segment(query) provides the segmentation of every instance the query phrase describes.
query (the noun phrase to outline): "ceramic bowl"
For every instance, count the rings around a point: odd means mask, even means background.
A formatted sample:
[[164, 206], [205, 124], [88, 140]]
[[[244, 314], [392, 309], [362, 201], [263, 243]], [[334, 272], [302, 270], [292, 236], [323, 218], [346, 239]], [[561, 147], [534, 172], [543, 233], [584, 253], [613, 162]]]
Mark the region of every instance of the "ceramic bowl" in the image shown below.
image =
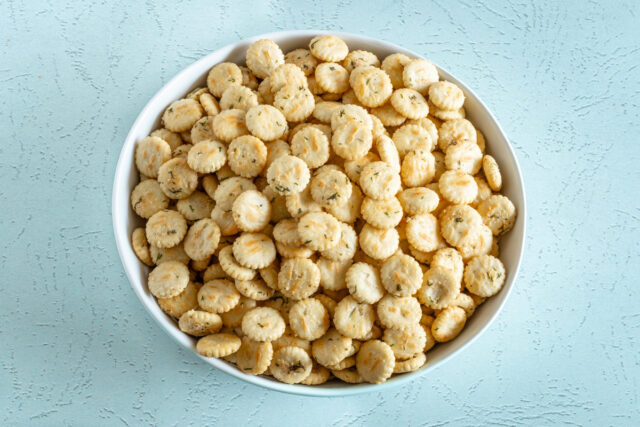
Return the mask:
[[296, 48], [307, 47], [311, 38], [319, 34], [334, 34], [342, 38], [351, 50], [362, 49], [375, 53], [381, 60], [388, 55], [397, 52], [404, 53], [412, 57], [423, 57], [416, 53], [394, 44], [373, 38], [354, 34], [308, 30], [297, 31], [285, 31], [259, 35], [218, 49], [189, 66], [179, 73], [157, 92], [140, 113], [130, 130], [123, 145], [115, 173], [112, 197], [112, 215], [115, 237], [120, 257], [131, 286], [143, 305], [153, 318], [176, 342], [192, 351], [205, 362], [226, 373], [244, 381], [270, 389], [295, 394], [317, 396], [342, 396], [389, 389], [426, 375], [472, 343], [497, 317], [514, 286], [523, 253], [525, 238], [525, 224], [526, 214], [524, 186], [519, 166], [513, 150], [506, 136], [494, 116], [473, 91], [447, 71], [438, 67], [441, 78], [455, 83], [463, 89], [466, 97], [465, 107], [468, 118], [484, 133], [487, 143], [487, 150], [497, 161], [501, 169], [504, 184], [502, 193], [511, 199], [519, 212], [514, 228], [500, 240], [500, 258], [504, 264], [507, 274], [506, 281], [500, 293], [489, 299], [477, 309], [460, 335], [451, 342], [439, 344], [428, 353], [427, 363], [418, 371], [394, 376], [380, 385], [360, 384], [354, 385], [333, 381], [318, 386], [290, 385], [279, 382], [268, 377], [248, 375], [222, 360], [202, 357], [195, 352], [195, 340], [179, 330], [176, 321], [162, 312], [147, 287], [148, 268], [137, 259], [130, 244], [130, 237], [134, 228], [142, 225], [142, 220], [135, 215], [130, 204], [130, 193], [139, 180], [134, 161], [134, 148], [137, 143], [160, 125], [160, 118], [165, 108], [173, 101], [182, 97], [196, 87], [206, 86], [206, 76], [212, 65], [225, 61], [244, 63], [246, 49], [255, 41], [265, 38], [274, 40], [285, 53]]

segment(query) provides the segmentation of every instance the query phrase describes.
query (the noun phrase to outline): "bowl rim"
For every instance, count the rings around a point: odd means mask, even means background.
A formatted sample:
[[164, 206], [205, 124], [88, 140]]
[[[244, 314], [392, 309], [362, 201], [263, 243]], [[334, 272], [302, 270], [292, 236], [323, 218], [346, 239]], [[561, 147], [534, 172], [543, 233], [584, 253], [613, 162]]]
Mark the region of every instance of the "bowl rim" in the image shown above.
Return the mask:
[[520, 166], [512, 146], [503, 129], [493, 113], [473, 90], [445, 69], [434, 63], [440, 73], [445, 75], [462, 87], [464, 92], [471, 95], [494, 123], [499, 133], [504, 139], [519, 180], [519, 191], [522, 196], [522, 206], [518, 206], [518, 215], [522, 221], [522, 236], [519, 251], [519, 255], [511, 280], [502, 292], [506, 293], [499, 305], [477, 332], [458, 348], [439, 361], [422, 369], [395, 377], [381, 384], [355, 384], [339, 387], [319, 387], [297, 384], [291, 385], [244, 373], [218, 359], [206, 358], [198, 354], [178, 339], [174, 332], [161, 322], [147, 304], [141, 289], [135, 286], [132, 273], [126, 266], [124, 251], [125, 245], [130, 245], [126, 232], [122, 233], [121, 227], [125, 227], [119, 219], [116, 209], [118, 202], [122, 197], [119, 191], [120, 183], [124, 178], [126, 169], [130, 167], [131, 159], [125, 156], [125, 146], [134, 143], [134, 132], [151, 106], [156, 104], [163, 93], [176, 82], [183, 79], [202, 63], [206, 62], [220, 51], [233, 49], [237, 46], [262, 39], [276, 39], [294, 37], [300, 38], [328, 34], [355, 40], [359, 43], [367, 43], [410, 55], [416, 58], [424, 58], [424, 56], [394, 43], [372, 37], [347, 32], [310, 29], [312, 30], [289, 30], [265, 33], [245, 38], [218, 48], [187, 66], [180, 71], [157, 91], [145, 105], [133, 123], [122, 145], [115, 170], [112, 189], [111, 210], [114, 235], [119, 256], [130, 286], [148, 313], [154, 320], [172, 339], [195, 355], [223, 372], [246, 382], [272, 390], [297, 395], [321, 397], [332, 397], [384, 391], [407, 383], [423, 376], [452, 359], [466, 349], [484, 333], [500, 314], [514, 287], [524, 255], [526, 236], [526, 196], [523, 177]]

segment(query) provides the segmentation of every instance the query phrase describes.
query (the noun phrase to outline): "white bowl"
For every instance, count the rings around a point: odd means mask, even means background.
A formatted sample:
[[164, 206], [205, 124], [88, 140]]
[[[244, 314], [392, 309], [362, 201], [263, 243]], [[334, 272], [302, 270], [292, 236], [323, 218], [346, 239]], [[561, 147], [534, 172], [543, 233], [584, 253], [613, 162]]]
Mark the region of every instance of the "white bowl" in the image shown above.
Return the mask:
[[[182, 97], [196, 87], [205, 86], [207, 73], [213, 65], [225, 61], [244, 63], [245, 52], [252, 43], [263, 38], [272, 39], [286, 52], [298, 47], [307, 47], [310, 39], [317, 34], [335, 34], [343, 39], [351, 50], [362, 49], [373, 52], [381, 59], [392, 53], [401, 52], [413, 57], [422, 57], [416, 53], [391, 43], [354, 34], [309, 30], [296, 31], [285, 31], [260, 35], [221, 48], [192, 64], [182, 71], [157, 92], [140, 113], [128, 134], [121, 151], [115, 174], [112, 199], [112, 214], [115, 237], [120, 257], [133, 290], [149, 313], [170, 336], [183, 346], [195, 352], [195, 340], [179, 330], [175, 321], [161, 311], [146, 285], [146, 280], [149, 269], [136, 258], [130, 243], [130, 237], [135, 227], [141, 226], [142, 222], [134, 213], [129, 202], [131, 191], [139, 180], [134, 163], [134, 148], [136, 143], [160, 125], [160, 118], [165, 108], [173, 101]], [[418, 371], [394, 376], [385, 383], [378, 385], [361, 384], [352, 385], [334, 381], [319, 386], [289, 385], [264, 377], [245, 374], [233, 366], [219, 359], [198, 357], [217, 368], [244, 381], [278, 391], [311, 396], [341, 396], [388, 389], [425, 375], [474, 341], [491, 323], [497, 316], [511, 291], [518, 272], [524, 248], [526, 211], [524, 187], [518, 163], [506, 136], [490, 111], [468, 87], [443, 69], [438, 67], [442, 78], [456, 83], [464, 90], [466, 97], [465, 107], [468, 117], [486, 136], [488, 153], [495, 157], [501, 169], [504, 184], [502, 193], [509, 197], [517, 208], [518, 214], [514, 228], [502, 238], [500, 246], [500, 257], [506, 268], [507, 278], [502, 291], [482, 304], [468, 322], [461, 334], [454, 341], [438, 345], [429, 352], [426, 365]]]

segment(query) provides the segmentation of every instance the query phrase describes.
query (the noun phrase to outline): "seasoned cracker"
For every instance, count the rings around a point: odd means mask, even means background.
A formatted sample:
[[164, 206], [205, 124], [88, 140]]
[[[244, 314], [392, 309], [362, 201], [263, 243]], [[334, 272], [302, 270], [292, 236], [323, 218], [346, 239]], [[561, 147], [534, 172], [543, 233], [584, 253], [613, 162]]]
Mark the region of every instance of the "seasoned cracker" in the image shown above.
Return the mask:
[[235, 307], [240, 301], [240, 295], [232, 282], [224, 279], [215, 279], [205, 283], [198, 292], [198, 304], [205, 311], [218, 314], [229, 311]]
[[227, 151], [228, 163], [230, 168], [238, 175], [247, 178], [254, 178], [260, 173], [266, 164], [267, 160], [267, 149], [264, 143], [259, 139], [250, 135], [245, 135], [234, 139], [230, 144]]
[[196, 172], [188, 166], [187, 162], [184, 158], [178, 157], [165, 162], [160, 168], [158, 174], [158, 180], [160, 187], [167, 197], [171, 199], [182, 199], [187, 197], [195, 191], [198, 183], [198, 176]]
[[315, 126], [310, 125], [302, 129], [295, 134], [291, 141], [291, 152], [296, 156], [304, 160], [307, 165], [310, 169], [315, 169], [325, 164], [329, 158], [329, 141], [325, 133]]
[[504, 266], [499, 259], [490, 255], [482, 255], [471, 258], [468, 262], [464, 270], [464, 283], [469, 292], [482, 297], [490, 297], [498, 293], [504, 285], [506, 276]]
[[[240, 109], [246, 111], [253, 107], [258, 105], [258, 97], [252, 90], [245, 86], [231, 86], [226, 89], [222, 95], [219, 106], [222, 110], [235, 109]], [[192, 139], [193, 137], [193, 130], [192, 132]]]
[[425, 213], [408, 218], [406, 231], [407, 235], [407, 239], [410, 245], [419, 250], [425, 252], [430, 252], [437, 249], [443, 245], [440, 233], [438, 221], [436, 217], [429, 213]]
[[448, 307], [441, 311], [435, 319], [431, 327], [431, 331], [434, 339], [438, 342], [447, 342], [457, 337], [464, 327], [466, 322], [466, 316], [464, 310], [459, 307], [453, 306], [452, 307]]
[[246, 336], [242, 338], [242, 344], [236, 354], [236, 363], [238, 367], [242, 372], [257, 375], [263, 374], [268, 369], [273, 357], [273, 350], [271, 342], [263, 342], [255, 341]]
[[231, 211], [234, 202], [239, 195], [248, 190], [256, 190], [255, 184], [249, 179], [241, 177], [232, 177], [221, 181], [214, 194], [214, 199], [216, 202], [216, 207], [224, 210], [225, 211]]
[[171, 150], [174, 150], [182, 144], [182, 140], [179, 134], [168, 130], [164, 128], [160, 128], [152, 132], [149, 136], [158, 137], [162, 139], [169, 144]]
[[237, 352], [241, 345], [241, 339], [235, 335], [226, 333], [208, 335], [198, 340], [196, 347], [196, 351], [201, 355], [205, 357], [215, 357], [219, 358], [228, 356]]
[[271, 216], [271, 204], [265, 195], [256, 190], [247, 190], [240, 194], [234, 201], [232, 205], [232, 215], [235, 222], [241, 230], [249, 232], [256, 232], [262, 230], [269, 223]]
[[200, 104], [197, 100], [189, 99], [180, 99], [170, 104], [163, 114], [162, 121], [166, 129], [172, 132], [182, 132], [189, 131], [194, 124], [203, 116], [203, 110]]
[[446, 151], [445, 162], [447, 169], [461, 171], [471, 175], [476, 174], [480, 169], [482, 165], [483, 156], [481, 151], [477, 144], [470, 142], [463, 142], [458, 144], [449, 146]]
[[334, 132], [343, 125], [354, 122], [364, 125], [364, 127], [370, 131], [373, 129], [373, 123], [371, 117], [365, 109], [356, 105], [343, 105], [334, 110], [331, 116], [331, 127]]
[[424, 59], [414, 59], [404, 66], [403, 73], [403, 82], [405, 87], [416, 90], [423, 95], [427, 95], [429, 87], [433, 83], [438, 82], [439, 78], [437, 69], [431, 62]]
[[311, 53], [308, 49], [299, 48], [289, 52], [285, 56], [285, 64], [293, 64], [298, 66], [306, 76], [312, 75], [318, 63], [318, 61]]
[[275, 159], [283, 155], [290, 155], [291, 151], [290, 147], [288, 143], [282, 140], [275, 140], [266, 143], [267, 151], [267, 160], [265, 165], [262, 171], [261, 175], [266, 176], [268, 169]]
[[270, 86], [270, 78], [266, 77], [259, 85], [257, 90], [258, 96], [258, 100], [259, 104], [264, 104], [273, 105], [274, 95], [271, 91]]
[[[245, 267], [238, 262], [234, 256], [233, 246], [226, 246], [220, 250], [217, 256], [221, 266], [227, 275], [237, 280], [251, 280], [256, 276], [256, 272], [254, 269]], [[275, 258], [275, 253], [273, 255]]]
[[259, 270], [260, 276], [268, 287], [274, 290], [278, 290], [278, 286], [277, 279], [279, 268], [279, 264], [276, 260], [275, 262], [268, 266]]
[[418, 125], [412, 124], [406, 124], [397, 129], [393, 134], [392, 139], [398, 151], [400, 158], [404, 158], [406, 154], [412, 151], [419, 150], [429, 152], [433, 149], [434, 144], [428, 131], [424, 128]]
[[384, 126], [400, 126], [406, 121], [406, 117], [398, 112], [393, 106], [390, 101], [381, 106], [371, 109], [371, 114], [379, 119]]
[[286, 64], [279, 65], [270, 76], [270, 90], [275, 96], [283, 87], [290, 85], [297, 87], [307, 88], [308, 83], [305, 75], [301, 68], [294, 64], [284, 63]]
[[165, 298], [158, 298], [158, 305], [164, 312], [173, 317], [178, 318], [188, 311], [198, 307], [198, 297], [197, 297], [199, 286], [192, 282], [189, 282], [184, 290], [179, 294], [173, 297]]
[[413, 188], [409, 188], [402, 191], [398, 194], [398, 199], [400, 202], [404, 211], [408, 215], [418, 215], [432, 212], [437, 208], [439, 201], [439, 195], [434, 191], [425, 187], [415, 187]]
[[387, 291], [392, 294], [400, 297], [413, 295], [422, 285], [422, 271], [417, 261], [409, 255], [397, 253], [384, 261], [380, 268], [380, 275], [382, 284]]
[[404, 87], [403, 75], [404, 67], [411, 62], [412, 59], [406, 55], [401, 53], [395, 53], [388, 56], [382, 61], [381, 68], [389, 75], [394, 88], [400, 88]]
[[376, 162], [381, 160], [374, 152], [369, 152], [361, 157], [354, 160], [345, 161], [344, 166], [345, 171], [348, 177], [355, 182], [359, 182], [362, 171], [365, 166], [371, 163]]
[[362, 50], [355, 50], [348, 53], [344, 59], [342, 65], [351, 73], [355, 68], [363, 66], [367, 66], [380, 67], [380, 61], [374, 53], [368, 51]]
[[292, 246], [298, 246], [302, 244], [302, 239], [298, 232], [298, 220], [288, 218], [280, 220], [275, 226], [273, 232], [274, 239], [279, 242]]
[[335, 327], [342, 335], [357, 339], [364, 339], [371, 329], [375, 319], [375, 313], [373, 308], [370, 304], [364, 303], [360, 303], [351, 296], [347, 296], [338, 303], [333, 319]]
[[279, 195], [286, 195], [302, 191], [308, 183], [310, 178], [310, 172], [305, 162], [297, 157], [288, 155], [282, 155], [274, 160], [267, 170], [267, 178], [270, 185]]
[[158, 264], [162, 262], [169, 261], [178, 261], [188, 266], [190, 259], [184, 251], [183, 244], [181, 243], [171, 248], [160, 248], [154, 245], [150, 245], [149, 249], [151, 258], [154, 264]]
[[330, 62], [335, 62], [344, 60], [349, 52], [348, 46], [346, 44], [342, 39], [332, 35], [320, 35], [315, 37], [310, 41], [309, 48], [313, 56], [317, 58], [321, 61]]
[[313, 112], [315, 105], [315, 101], [312, 93], [304, 86], [300, 84], [287, 84], [280, 89], [276, 94], [274, 100], [274, 106], [280, 110], [286, 119], [290, 122], [300, 122], [307, 119]]
[[150, 272], [148, 278], [148, 287], [151, 294], [157, 298], [164, 298], [175, 297], [184, 291], [189, 281], [189, 270], [183, 263], [176, 261], [168, 261], [161, 263]]
[[298, 226], [298, 233], [304, 245], [314, 250], [325, 250], [335, 247], [339, 243], [341, 232], [339, 222], [332, 215], [321, 212], [310, 212], [301, 217]]
[[313, 363], [311, 358], [306, 351], [298, 347], [290, 346], [282, 348], [275, 352], [271, 365], [270, 371], [273, 376], [280, 381], [289, 384], [295, 384], [303, 381], [311, 374]]
[[484, 155], [482, 162], [482, 167], [483, 171], [491, 190], [496, 191], [500, 191], [502, 187], [502, 178], [499, 167], [496, 161], [493, 157], [489, 155]]
[[174, 150], [172, 152], [172, 158], [182, 158], [187, 159], [188, 154], [191, 149], [194, 146], [191, 144], [183, 144], [178, 147]]
[[253, 299], [249, 298], [245, 298], [244, 296], [240, 298], [240, 302], [232, 309], [224, 313], [221, 313], [220, 316], [222, 318], [222, 322], [226, 327], [233, 328], [239, 328], [242, 324], [242, 319], [247, 312], [256, 306], [257, 302]]
[[447, 201], [457, 204], [464, 204], [473, 202], [477, 195], [478, 189], [477, 183], [472, 176], [462, 171], [448, 170], [442, 174], [438, 182], [440, 193]]
[[212, 313], [195, 308], [187, 311], [180, 315], [178, 325], [180, 330], [190, 335], [198, 337], [216, 333], [222, 328], [222, 320], [218, 314]]
[[379, 135], [375, 140], [375, 146], [378, 153], [380, 157], [380, 160], [390, 165], [395, 172], [400, 172], [401, 168], [400, 160], [400, 156], [397, 148], [395, 144], [391, 138], [385, 135]]
[[417, 149], [409, 152], [404, 157], [400, 172], [403, 184], [408, 187], [418, 187], [423, 186], [431, 182], [435, 174], [435, 158], [427, 149]]
[[197, 221], [190, 227], [184, 240], [184, 250], [191, 259], [196, 260], [201, 260], [209, 257], [214, 254], [218, 246], [221, 234], [220, 229], [216, 222], [212, 219], [208, 218], [204, 218]]
[[396, 195], [401, 189], [400, 176], [395, 172], [391, 166], [384, 162], [379, 161], [371, 163], [364, 167], [359, 181], [362, 191], [368, 196], [377, 200], [386, 200]]
[[134, 252], [140, 261], [149, 266], [154, 266], [150, 253], [149, 244], [147, 240], [144, 228], [136, 228], [132, 234], [132, 247]]
[[289, 325], [296, 336], [306, 340], [315, 340], [323, 336], [330, 326], [330, 322], [329, 315], [327, 310], [320, 300], [313, 298], [308, 298], [296, 302], [291, 308], [289, 312]]
[[374, 259], [379, 260], [385, 259], [392, 255], [398, 248], [399, 242], [399, 238], [397, 230], [393, 228], [381, 229], [365, 224], [362, 229], [359, 236], [359, 241], [360, 247], [365, 254]]
[[513, 228], [517, 215], [515, 205], [505, 196], [497, 194], [489, 197], [483, 201], [478, 206], [478, 213], [480, 214], [485, 225], [487, 225], [495, 236], [501, 236]]
[[341, 94], [345, 92], [349, 89], [349, 72], [339, 64], [334, 62], [323, 62], [316, 67], [314, 75], [316, 83], [325, 92], [332, 94]]
[[297, 300], [307, 298], [317, 290], [320, 283], [320, 272], [317, 266], [311, 260], [304, 258], [291, 258], [283, 260], [278, 277], [278, 287], [284, 296]]
[[205, 270], [206, 270], [209, 265], [211, 260], [211, 256], [206, 257], [200, 260], [191, 260], [190, 265], [191, 269], [194, 271], [201, 272]]
[[464, 107], [457, 110], [443, 110], [438, 108], [429, 101], [428, 102], [430, 113], [434, 117], [446, 122], [447, 121], [462, 119], [466, 118], [466, 112]]
[[435, 165], [435, 170], [433, 180], [438, 182], [442, 175], [446, 170], [445, 159], [445, 155], [441, 152], [436, 150], [431, 152], [434, 157]]
[[348, 224], [340, 222], [340, 226], [341, 232], [338, 244], [334, 247], [321, 251], [322, 257], [335, 261], [343, 261], [352, 259], [355, 254], [357, 247], [357, 236], [355, 230]]
[[340, 205], [346, 202], [351, 195], [352, 185], [348, 177], [343, 173], [334, 169], [326, 169], [314, 175], [310, 183], [310, 193], [313, 200], [325, 207], [336, 205]]
[[272, 240], [267, 236], [261, 233], [254, 233], [244, 232], [233, 242], [233, 255], [240, 265], [247, 268], [254, 269], [264, 268], [271, 264], [275, 260], [276, 254], [276, 249]]
[[352, 263], [350, 259], [338, 261], [330, 260], [326, 258], [320, 257], [317, 262], [317, 265], [320, 272], [320, 284], [325, 292], [336, 292], [344, 290], [346, 287], [345, 280], [346, 274]]
[[351, 195], [345, 203], [341, 205], [333, 205], [328, 207], [327, 211], [339, 220], [351, 224], [355, 221], [360, 211], [360, 207], [363, 199], [362, 193], [359, 187], [353, 184]]
[[137, 215], [143, 218], [148, 219], [156, 213], [169, 207], [169, 199], [162, 190], [157, 180], [149, 179], [138, 183], [131, 193], [131, 204], [134, 211]]
[[427, 116], [429, 112], [429, 107], [427, 102], [423, 96], [418, 91], [408, 88], [401, 88], [394, 91], [390, 98], [390, 102], [394, 109], [403, 116], [410, 119], [419, 119]]
[[477, 139], [477, 133], [472, 123], [465, 119], [461, 118], [462, 119], [451, 120], [443, 123], [438, 132], [438, 146], [445, 154], [449, 146], [463, 143], [464, 142], [476, 143]]
[[[247, 127], [246, 117], [249, 113], [244, 110], [235, 108], [233, 109], [225, 110], [215, 116], [213, 123], [214, 133], [219, 140], [225, 142], [230, 142], [234, 139], [243, 135], [247, 135], [249, 131]], [[252, 111], [252, 109], [258, 107], [252, 107], [247, 111]]]
[[160, 248], [170, 248], [179, 244], [184, 237], [187, 231], [187, 227], [186, 220], [179, 212], [165, 209], [156, 213], [147, 221], [146, 228], [146, 236], [149, 243]]
[[356, 301], [372, 304], [377, 302], [384, 296], [384, 290], [378, 270], [373, 266], [364, 262], [359, 262], [350, 266], [346, 273], [345, 279], [346, 285], [351, 295]]
[[326, 368], [324, 366], [318, 365], [314, 363], [313, 367], [310, 374], [306, 378], [300, 382], [300, 384], [309, 385], [320, 385], [328, 381], [332, 373]]
[[312, 343], [312, 357], [320, 364], [326, 366], [330, 366], [338, 363], [345, 358], [349, 357], [354, 348], [352, 339], [341, 334], [335, 329], [331, 327], [323, 336]]
[[219, 205], [215, 206], [211, 213], [211, 217], [216, 223], [220, 227], [221, 235], [224, 236], [230, 236], [235, 234], [239, 232], [240, 230], [233, 218], [231, 209], [227, 210], [222, 209]]
[[445, 240], [452, 246], [458, 247], [476, 236], [482, 225], [482, 218], [476, 210], [466, 205], [451, 205], [444, 209], [440, 217], [441, 233]]
[[331, 373], [337, 378], [344, 382], [351, 384], [358, 384], [364, 382], [364, 380], [361, 375], [357, 371], [357, 370], [353, 368], [337, 370], [331, 370]]
[[426, 334], [422, 326], [418, 322], [405, 329], [392, 329], [394, 328], [385, 329], [382, 340], [390, 346], [396, 359], [399, 360], [404, 360], [409, 359], [420, 353], [422, 353], [426, 343]]
[[464, 94], [460, 88], [453, 83], [446, 81], [438, 81], [431, 84], [428, 89], [429, 99], [437, 108], [444, 110], [458, 110], [463, 106], [465, 98]]
[[355, 366], [356, 362], [355, 357], [351, 356], [350, 356], [335, 364], [328, 367], [333, 371], [334, 370], [342, 370], [350, 368]]
[[436, 266], [431, 266], [424, 275], [422, 286], [417, 293], [418, 300], [423, 304], [433, 309], [440, 309], [451, 305], [460, 292], [460, 283], [457, 279], [454, 272], [447, 268]]
[[370, 383], [377, 384], [381, 383], [387, 380], [393, 373], [395, 365], [395, 359], [393, 351], [389, 345], [379, 340], [371, 340], [363, 344], [356, 358], [356, 365], [359, 375], [366, 381]]
[[438, 128], [433, 120], [438, 120], [429, 116], [427, 117], [423, 117], [419, 119], [415, 120], [408, 120], [406, 124], [415, 124], [420, 126], [426, 129], [430, 135], [435, 146], [438, 140]]
[[416, 354], [409, 359], [403, 360], [396, 360], [393, 371], [394, 374], [398, 374], [402, 373], [413, 372], [419, 370], [426, 362], [427, 358], [425, 354], [421, 352]]
[[393, 197], [386, 200], [376, 200], [366, 196], [361, 206], [361, 214], [363, 219], [369, 224], [375, 227], [383, 229], [395, 227], [399, 224], [402, 219], [403, 213], [402, 207], [397, 198]]
[[211, 69], [207, 77], [207, 85], [210, 92], [217, 97], [221, 97], [227, 88], [234, 86], [241, 86], [243, 77], [240, 68], [234, 63], [228, 62], [224, 62], [216, 65]]
[[439, 267], [451, 270], [454, 274], [457, 283], [460, 284], [463, 276], [464, 265], [462, 256], [460, 254], [455, 248], [443, 248], [436, 251], [431, 261], [430, 266], [433, 267]]
[[199, 191], [194, 191], [192, 194], [185, 198], [180, 200], [175, 204], [177, 209], [188, 221], [194, 221], [205, 218], [209, 218], [212, 210], [213, 210], [215, 203], [207, 194]]
[[332, 113], [343, 106], [340, 102], [327, 101], [323, 101], [315, 104], [313, 113], [313, 117], [323, 123], [331, 124]]
[[381, 323], [385, 328], [404, 329], [410, 328], [413, 325], [418, 324], [422, 314], [418, 300], [413, 297], [399, 297], [387, 294], [378, 302], [377, 309], [378, 317]]
[[207, 267], [202, 276], [203, 282], [207, 282], [216, 279], [224, 279], [228, 277], [220, 265], [221, 264], [212, 264]]
[[284, 55], [282, 51], [274, 41], [267, 39], [262, 39], [253, 43], [248, 49], [246, 53], [246, 63], [248, 68], [259, 78], [263, 79], [269, 76], [279, 65], [284, 64]]
[[371, 66], [360, 66], [351, 72], [349, 81], [355, 95], [362, 105], [372, 108], [382, 106], [389, 98], [393, 92], [393, 88], [389, 76], [381, 69]]
[[216, 116], [221, 110], [218, 102], [215, 97], [214, 97], [209, 93], [205, 93], [200, 95], [199, 100], [200, 103], [205, 112], [209, 116]]
[[155, 136], [150, 136], [141, 140], [137, 145], [135, 151], [135, 163], [138, 170], [140, 172], [151, 178], [157, 177], [160, 167], [166, 162], [171, 159], [171, 149], [168, 143], [159, 137]]
[[210, 116], [204, 116], [195, 123], [191, 130], [191, 143], [194, 144], [206, 140], [215, 139], [215, 134], [213, 128], [214, 117]]
[[285, 322], [280, 313], [275, 309], [268, 307], [257, 307], [248, 311], [242, 319], [242, 332], [248, 337], [256, 341], [272, 341], [282, 336], [285, 330]]

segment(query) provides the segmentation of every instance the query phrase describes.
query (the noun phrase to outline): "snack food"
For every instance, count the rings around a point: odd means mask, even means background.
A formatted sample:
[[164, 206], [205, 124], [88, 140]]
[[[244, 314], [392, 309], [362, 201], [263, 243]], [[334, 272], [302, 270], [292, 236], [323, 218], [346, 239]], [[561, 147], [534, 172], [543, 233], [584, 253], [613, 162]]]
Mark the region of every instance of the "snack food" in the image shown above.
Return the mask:
[[515, 225], [517, 214], [514, 204], [499, 192], [504, 182], [497, 160], [491, 156], [491, 144], [466, 116], [464, 91], [453, 83], [440, 80], [437, 68], [426, 60], [395, 54], [382, 59], [367, 51], [350, 49], [339, 37], [324, 35], [313, 38], [307, 46], [284, 53], [272, 40], [259, 40], [246, 51], [246, 66], [227, 62], [215, 65], [208, 74], [207, 87], [200, 87], [166, 107], [161, 127], [139, 142], [133, 156], [141, 178], [131, 193], [131, 208], [145, 222], [131, 235], [133, 252], [151, 269], [147, 286], [163, 311], [175, 319], [181, 331], [199, 339], [195, 350], [204, 357], [222, 357], [246, 374], [269, 375], [284, 383], [312, 385], [325, 383], [332, 376], [349, 383], [380, 383], [395, 374], [421, 369], [434, 345], [455, 339], [482, 302], [500, 292], [508, 274], [499, 258], [498, 239]]

